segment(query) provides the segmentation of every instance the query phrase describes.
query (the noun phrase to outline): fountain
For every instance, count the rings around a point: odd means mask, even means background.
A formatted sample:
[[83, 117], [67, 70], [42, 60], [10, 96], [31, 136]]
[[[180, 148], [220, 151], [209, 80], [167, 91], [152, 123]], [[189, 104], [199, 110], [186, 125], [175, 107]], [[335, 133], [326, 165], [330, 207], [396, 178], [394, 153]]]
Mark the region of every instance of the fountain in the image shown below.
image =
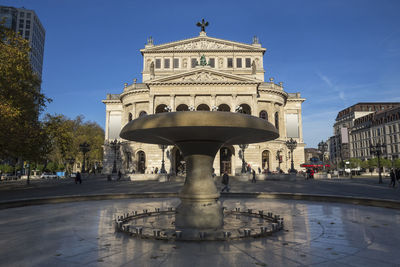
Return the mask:
[[220, 195], [212, 178], [212, 165], [217, 151], [224, 145], [255, 143], [276, 139], [279, 135], [277, 129], [270, 123], [262, 119], [245, 114], [226, 112], [196, 111], [192, 112], [172, 112], [155, 114], [141, 117], [130, 122], [122, 129], [120, 136], [125, 139], [145, 143], [165, 145], [176, 145], [181, 151], [187, 165], [187, 171], [185, 183], [179, 195], [181, 202], [175, 212], [175, 229], [185, 231], [188, 236], [198, 233], [211, 232], [222, 228], [224, 223], [224, 216], [223, 209], [219, 201]]

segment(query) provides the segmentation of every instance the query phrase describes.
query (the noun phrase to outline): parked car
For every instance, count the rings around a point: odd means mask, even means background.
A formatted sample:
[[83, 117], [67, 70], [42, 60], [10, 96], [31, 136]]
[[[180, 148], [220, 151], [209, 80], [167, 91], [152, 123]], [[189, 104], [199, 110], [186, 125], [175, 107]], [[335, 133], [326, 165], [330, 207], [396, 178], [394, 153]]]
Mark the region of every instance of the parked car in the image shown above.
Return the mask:
[[41, 174], [40, 178], [42, 179], [57, 178], [57, 175], [49, 172], [44, 172], [46, 173]]

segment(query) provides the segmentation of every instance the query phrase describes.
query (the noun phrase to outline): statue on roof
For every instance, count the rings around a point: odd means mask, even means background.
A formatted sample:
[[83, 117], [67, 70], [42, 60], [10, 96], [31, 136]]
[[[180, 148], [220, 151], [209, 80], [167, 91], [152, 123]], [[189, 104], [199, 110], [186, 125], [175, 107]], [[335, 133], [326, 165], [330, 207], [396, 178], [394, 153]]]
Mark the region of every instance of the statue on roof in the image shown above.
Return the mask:
[[208, 26], [209, 26], [209, 22], [206, 22], [204, 19], [204, 17], [201, 22], [202, 23], [198, 22], [196, 25], [199, 27], [201, 27], [201, 31], [204, 32], [205, 32], [205, 27]]
[[200, 66], [206, 66], [207, 64], [206, 59], [204, 54], [203, 54], [200, 59]]

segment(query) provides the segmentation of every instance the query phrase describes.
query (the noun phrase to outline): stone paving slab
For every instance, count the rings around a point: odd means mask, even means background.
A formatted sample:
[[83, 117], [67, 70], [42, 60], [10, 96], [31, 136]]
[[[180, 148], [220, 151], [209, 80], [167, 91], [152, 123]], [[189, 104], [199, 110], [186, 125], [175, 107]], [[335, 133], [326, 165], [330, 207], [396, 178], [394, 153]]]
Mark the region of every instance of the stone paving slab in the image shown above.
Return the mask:
[[398, 230], [400, 225], [400, 210], [335, 203], [324, 203], [308, 201], [257, 199], [220, 199], [229, 210], [239, 206], [245, 209], [264, 210], [279, 214], [285, 218], [285, 230], [266, 238], [221, 242], [196, 242], [148, 240], [137, 240], [115, 230], [112, 221], [115, 216], [134, 210], [166, 208], [179, 202], [175, 197], [166, 199], [137, 199], [90, 201], [25, 207], [0, 210], [0, 259], [0, 266], [225, 266], [363, 266], [400, 266], [400, 256], [397, 245], [400, 241]]

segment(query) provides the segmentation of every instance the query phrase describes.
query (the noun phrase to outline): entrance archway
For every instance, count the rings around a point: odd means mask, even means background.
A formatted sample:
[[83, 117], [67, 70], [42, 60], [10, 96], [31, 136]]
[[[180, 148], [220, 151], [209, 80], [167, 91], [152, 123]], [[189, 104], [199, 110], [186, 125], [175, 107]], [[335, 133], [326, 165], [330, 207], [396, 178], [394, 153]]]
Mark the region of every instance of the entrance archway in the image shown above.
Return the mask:
[[174, 173], [177, 175], [182, 175], [182, 176], [186, 174], [186, 164], [184, 160], [184, 158], [180, 150], [176, 147], [173, 149], [174, 157]]
[[146, 169], [146, 157], [144, 152], [142, 151], [138, 151], [137, 154], [137, 172], [140, 173], [144, 174]]
[[228, 174], [231, 174], [232, 172], [232, 160], [231, 162], [232, 156], [232, 150], [227, 147], [222, 147], [220, 150], [220, 173], [223, 174], [226, 170]]
[[197, 108], [198, 111], [210, 111], [210, 107], [208, 105], [204, 104], [200, 104]]
[[270, 152], [268, 150], [264, 150], [262, 153], [262, 169], [265, 170], [270, 171]]

